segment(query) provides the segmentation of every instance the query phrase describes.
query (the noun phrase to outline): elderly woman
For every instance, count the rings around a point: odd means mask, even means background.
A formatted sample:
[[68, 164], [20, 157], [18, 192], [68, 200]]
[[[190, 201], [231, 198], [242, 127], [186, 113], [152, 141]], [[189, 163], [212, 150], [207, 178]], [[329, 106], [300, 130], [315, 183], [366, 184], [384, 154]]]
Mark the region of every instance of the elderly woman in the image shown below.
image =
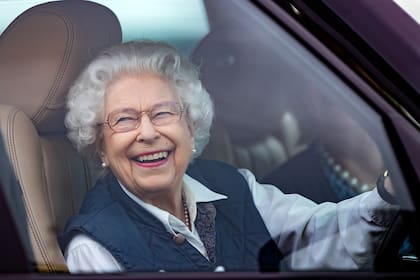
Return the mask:
[[60, 240], [70, 272], [158, 271], [271, 270], [279, 269], [279, 259], [283, 269], [369, 269], [380, 241], [395, 212], [395, 208], [382, 199], [377, 189], [337, 204], [327, 203], [318, 205], [300, 195], [286, 195], [274, 186], [259, 184], [250, 171], [236, 169], [223, 163], [196, 159], [208, 141], [213, 115], [213, 106], [208, 94], [201, 84], [196, 68], [176, 52], [174, 48], [162, 43], [144, 41], [125, 43], [104, 51], [88, 65], [70, 90], [66, 120], [70, 138], [79, 150], [93, 149], [105, 171], [87, 195], [78, 215], [71, 218]]

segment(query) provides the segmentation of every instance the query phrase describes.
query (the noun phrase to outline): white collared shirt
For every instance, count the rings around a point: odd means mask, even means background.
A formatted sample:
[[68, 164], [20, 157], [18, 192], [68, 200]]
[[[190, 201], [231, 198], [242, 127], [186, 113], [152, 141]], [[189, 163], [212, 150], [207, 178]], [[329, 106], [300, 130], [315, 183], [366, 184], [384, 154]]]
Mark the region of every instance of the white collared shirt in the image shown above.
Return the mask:
[[[247, 181], [255, 204], [271, 236], [285, 256], [283, 260], [288, 269], [306, 270], [311, 269], [358, 269], [370, 264], [369, 258], [373, 259], [369, 248], [374, 251], [372, 244], [379, 244], [381, 236], [392, 219], [395, 211], [382, 211], [393, 207], [381, 199], [376, 189], [340, 203], [329, 203], [317, 204], [297, 194], [284, 194], [277, 187], [266, 184], [259, 184], [252, 173], [245, 169], [238, 170]], [[228, 199], [227, 196], [212, 191], [199, 182], [188, 175], [184, 175], [183, 180], [186, 199], [192, 223], [192, 231], [180, 220], [166, 211], [144, 202], [121, 185], [127, 195], [157, 218], [165, 227], [167, 231], [173, 234], [177, 232], [183, 234], [188, 242], [198, 250], [203, 256], [207, 257], [207, 253], [194, 225], [197, 211], [196, 202], [210, 202], [222, 199]], [[65, 254], [66, 262], [71, 273], [92, 273], [121, 272], [125, 270], [104, 247], [86, 235], [80, 234], [74, 237], [66, 248]]]
[[210, 202], [227, 198], [227, 196], [219, 194], [210, 190], [193, 178], [187, 175], [184, 175], [183, 182], [183, 187], [191, 221], [191, 232], [185, 224], [185, 223], [170, 213], [155, 206], [144, 202], [129, 191], [120, 183], [120, 185], [123, 190], [128, 196], [163, 223], [166, 230], [173, 235], [179, 233], [183, 235], [189, 243], [197, 249], [201, 254], [207, 258], [207, 253], [203, 243], [200, 238], [198, 232], [195, 227], [195, 221], [197, 212], [197, 208], [196, 204], [202, 202]]

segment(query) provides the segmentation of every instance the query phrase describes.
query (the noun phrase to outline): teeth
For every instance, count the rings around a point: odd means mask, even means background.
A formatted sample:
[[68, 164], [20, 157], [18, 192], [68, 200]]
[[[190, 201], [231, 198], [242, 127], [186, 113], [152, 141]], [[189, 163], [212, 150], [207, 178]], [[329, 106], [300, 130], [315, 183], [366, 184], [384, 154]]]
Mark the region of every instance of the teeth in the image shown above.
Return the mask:
[[147, 161], [151, 161], [155, 160], [162, 159], [166, 158], [168, 156], [168, 152], [164, 151], [166, 152], [161, 152], [144, 156], [142, 156], [138, 157], [138, 161], [142, 162]]

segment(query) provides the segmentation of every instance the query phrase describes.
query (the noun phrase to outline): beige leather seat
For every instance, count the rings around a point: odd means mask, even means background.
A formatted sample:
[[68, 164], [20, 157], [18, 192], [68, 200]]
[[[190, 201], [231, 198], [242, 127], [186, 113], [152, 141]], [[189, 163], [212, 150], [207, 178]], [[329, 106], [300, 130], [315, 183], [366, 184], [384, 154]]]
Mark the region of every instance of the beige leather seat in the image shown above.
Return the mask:
[[86, 1], [52, 2], [33, 7], [22, 14], [5, 30], [0, 39], [0, 124], [1, 132], [17, 177], [21, 184], [27, 215], [30, 238], [35, 259], [34, 263], [39, 270], [49, 272], [66, 271], [64, 259], [57, 242], [56, 234], [61, 231], [68, 217], [78, 210], [81, 201], [93, 179], [85, 162], [76, 152], [66, 138], [63, 122], [65, 111], [65, 97], [70, 85], [84, 66], [98, 50], [121, 41], [121, 29], [117, 18], [110, 10], [101, 5]]

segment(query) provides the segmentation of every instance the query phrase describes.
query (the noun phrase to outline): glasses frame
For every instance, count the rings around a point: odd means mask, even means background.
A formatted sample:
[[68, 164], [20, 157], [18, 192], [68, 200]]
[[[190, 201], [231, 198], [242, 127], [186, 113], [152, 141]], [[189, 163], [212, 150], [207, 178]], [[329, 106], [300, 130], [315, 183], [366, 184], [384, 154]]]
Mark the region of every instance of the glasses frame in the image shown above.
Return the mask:
[[[137, 111], [137, 115], [138, 117], [136, 124], [132, 129], [124, 130], [116, 130], [110, 123], [109, 119], [111, 114], [115, 113], [117, 111], [114, 111], [108, 114], [106, 121], [97, 124], [98, 126], [102, 126], [106, 123], [110, 129], [116, 133], [123, 133], [132, 131], [138, 128], [141, 124], [141, 119], [145, 113], [148, 117], [151, 123], [155, 126], [162, 126], [178, 122], [180, 121], [185, 110], [182, 105], [178, 102], [170, 101], [165, 101], [153, 105], [150, 109], [147, 110]], [[158, 106], [165, 104], [170, 104], [175, 105], [179, 107], [179, 114], [177, 119], [173, 121], [164, 124], [160, 124], [160, 125], [153, 122], [153, 118], [150, 115], [153, 110]], [[125, 110], [130, 109], [132, 108], [125, 108], [121, 110]], [[133, 111], [136, 111], [136, 110], [133, 109]]]

